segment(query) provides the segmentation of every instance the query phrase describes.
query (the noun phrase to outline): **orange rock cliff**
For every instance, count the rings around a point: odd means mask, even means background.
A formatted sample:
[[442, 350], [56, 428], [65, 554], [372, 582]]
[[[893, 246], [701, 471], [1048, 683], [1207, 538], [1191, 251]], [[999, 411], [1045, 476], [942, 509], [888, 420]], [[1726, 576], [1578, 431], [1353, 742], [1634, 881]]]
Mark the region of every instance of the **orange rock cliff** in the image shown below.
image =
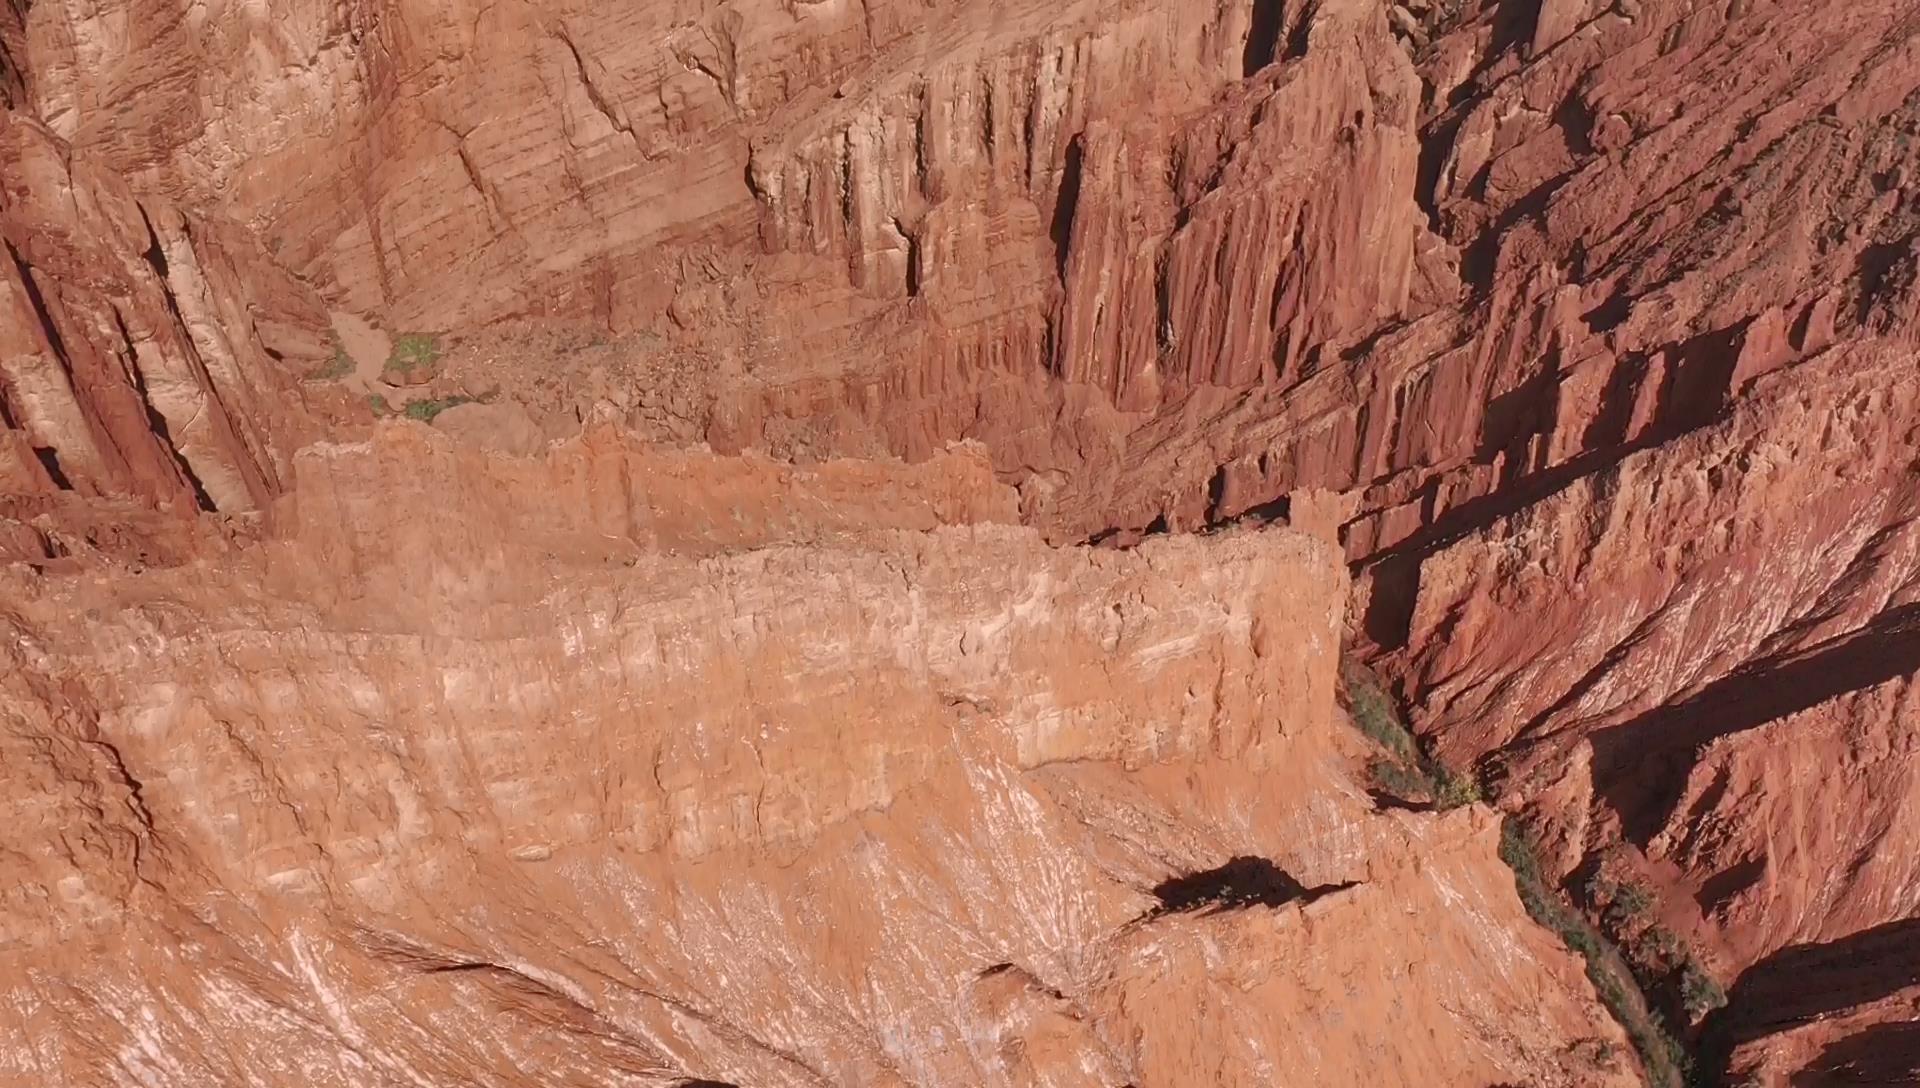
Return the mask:
[[1920, 306], [1920, 10], [1879, 0], [1797, 7], [1770, 0], [1102, 0], [509, 2], [469, 0], [31, 0], [0, 16], [0, 1086], [1047, 1085], [1863, 1085], [1920, 1077], [1920, 395], [1912, 382]]

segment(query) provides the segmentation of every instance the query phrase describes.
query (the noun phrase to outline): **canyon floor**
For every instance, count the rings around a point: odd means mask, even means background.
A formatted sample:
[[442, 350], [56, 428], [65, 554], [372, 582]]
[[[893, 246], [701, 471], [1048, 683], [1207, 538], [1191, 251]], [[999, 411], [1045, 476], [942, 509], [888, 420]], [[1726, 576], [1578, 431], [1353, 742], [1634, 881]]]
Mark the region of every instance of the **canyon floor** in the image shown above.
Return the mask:
[[1599, 1086], [1813, 1088], [1920, 1080], [1920, 6], [1891, 0], [1791, 7], [1773, 0], [553, 0], [39, 0], [0, 8], [0, 1063], [0, 1085], [213, 1086]]

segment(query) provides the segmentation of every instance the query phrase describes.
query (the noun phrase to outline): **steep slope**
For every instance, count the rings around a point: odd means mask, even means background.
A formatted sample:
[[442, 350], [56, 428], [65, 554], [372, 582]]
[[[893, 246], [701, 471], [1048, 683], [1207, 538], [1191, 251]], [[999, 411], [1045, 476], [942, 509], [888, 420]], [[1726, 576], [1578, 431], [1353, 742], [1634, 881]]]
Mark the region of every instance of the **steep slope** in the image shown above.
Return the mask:
[[[651, 452], [603, 431], [529, 461], [483, 456], [403, 422], [360, 445], [316, 445], [296, 457], [292, 505], [275, 537], [226, 560], [116, 579], [11, 580], [3, 708], [7, 890], [0, 902], [0, 1009], [19, 1043], [0, 1047], [0, 1082], [23, 1084], [840, 1084], [1636, 1084], [1622, 1040], [1567, 953], [1525, 918], [1487, 810], [1379, 811], [1354, 781], [1362, 745], [1332, 704], [1345, 578], [1330, 545], [1283, 529], [1154, 543], [1129, 554], [1046, 547], [1032, 530], [988, 523], [1012, 514], [1012, 495], [964, 453], [893, 476], [844, 462], [807, 470]], [[678, 463], [701, 488], [665, 485]], [[735, 517], [713, 516], [714, 480]]]
[[[957, 438], [981, 439], [1025, 520], [1056, 544], [1272, 518], [1336, 524], [1353, 573], [1352, 638], [1394, 684], [1435, 753], [1482, 776], [1545, 834], [1555, 871], [1577, 890], [1603, 867], [1633, 869], [1734, 1002], [1705, 1027], [1740, 1063], [1854, 1062], [1846, 1039], [1783, 1028], [1762, 996], [1799, 949], [1838, 949], [1912, 918], [1920, 892], [1910, 850], [1914, 404], [1916, 12], [1890, 0], [1804, 10], [1766, 0], [1181, 4], [1157, 0], [656, 4], [276, 0], [266, 5], [40, 1], [0, 12], [7, 104], [5, 224], [13, 311], [0, 361], [0, 548], [42, 563], [123, 553], [92, 495], [136, 503], [107, 519], [174, 559], [253, 528], [155, 527], [152, 509], [248, 511], [285, 489], [289, 453], [312, 435], [288, 381], [325, 354], [328, 317], [448, 337], [448, 359], [421, 396], [519, 399], [551, 431], [575, 425], [586, 387], [673, 438], [800, 457], [892, 453], [923, 460]], [[1844, 984], [1812, 1016], [1904, 1053], [1893, 989], [1853, 1002]], [[539, 318], [585, 326], [584, 349], [511, 338], [497, 321]]]
[[96, 165], [72, 161], [70, 148], [32, 119], [10, 111], [0, 118], [0, 229], [7, 247], [0, 280], [0, 490], [13, 497], [61, 491], [136, 497], [183, 510], [255, 510], [275, 495], [298, 428], [287, 402], [290, 384], [277, 360], [304, 347], [317, 356], [323, 312], [317, 300], [267, 261], [242, 231], [182, 214], [164, 201], [136, 198], [121, 179]]
[[[959, 436], [992, 439], [1004, 466], [1069, 469], [1127, 432], [1131, 419], [1204, 387], [1292, 383], [1324, 340], [1354, 341], [1402, 311], [1412, 290], [1419, 83], [1377, 7], [1364, 2], [1195, 9], [1167, 2], [942, 6], [737, 3], [702, 10], [668, 5], [282, 4], [273, 15], [199, 8], [186, 18], [140, 0], [120, 33], [85, 5], [36, 4], [26, 12], [27, 107], [72, 149], [184, 204], [218, 208], [251, 226], [272, 254], [338, 306], [396, 330], [452, 330], [516, 315], [590, 319], [615, 332], [648, 329], [680, 339], [722, 376], [708, 420], [715, 442], [761, 442], [786, 416], [829, 416], [813, 446], [923, 453]], [[1053, 428], [1054, 415], [1090, 396], [1124, 413]]]

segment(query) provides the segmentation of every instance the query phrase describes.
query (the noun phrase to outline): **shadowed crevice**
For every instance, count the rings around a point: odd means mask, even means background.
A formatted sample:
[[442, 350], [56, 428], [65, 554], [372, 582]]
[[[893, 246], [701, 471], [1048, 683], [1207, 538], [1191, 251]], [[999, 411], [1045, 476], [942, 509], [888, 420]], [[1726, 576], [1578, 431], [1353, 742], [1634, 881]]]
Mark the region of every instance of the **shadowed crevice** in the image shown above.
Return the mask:
[[[1730, 988], [1728, 1005], [1714, 1014], [1705, 1026], [1702, 1053], [1704, 1069], [1723, 1069], [1731, 1053], [1744, 1043], [1890, 997], [1920, 983], [1920, 919], [1908, 919], [1877, 926], [1833, 941], [1789, 946], [1749, 967]], [[1862, 1049], [1856, 1041], [1876, 1033], [1871, 1030], [1835, 1044], [1810, 1067], [1827, 1073], [1820, 1079], [1793, 1082], [1797, 1085], [1906, 1083], [1900, 1080], [1844, 1080], [1836, 1075], [1846, 1067], [1861, 1068]], [[1903, 1045], [1916, 1040], [1881, 1038], [1880, 1043], [1902, 1043], [1897, 1052], [1920, 1053]]]
[[56, 450], [50, 447], [33, 447], [32, 452], [55, 487], [62, 491], [73, 491], [73, 484], [62, 468]]
[[1253, 0], [1249, 33], [1243, 54], [1243, 78], [1252, 76], [1275, 61], [1279, 48], [1279, 43], [1282, 32], [1285, 0]]
[[1659, 829], [1685, 789], [1686, 778], [1701, 748], [1715, 739], [1752, 729], [1853, 691], [1863, 690], [1920, 670], [1920, 603], [1884, 611], [1856, 632], [1791, 660], [1743, 669], [1717, 680], [1684, 700], [1668, 704], [1592, 735], [1595, 779], [1600, 795], [1620, 816], [1625, 837], [1644, 845]]
[[1843, 1086], [1920, 1084], [1920, 1023], [1885, 1023], [1873, 1026], [1826, 1046], [1808, 1066], [1790, 1078], [1790, 1088], [1839, 1088]]
[[1077, 208], [1081, 193], [1084, 164], [1084, 134], [1073, 137], [1065, 151], [1059, 189], [1051, 219], [1049, 233], [1054, 246], [1057, 275], [1062, 283], [1066, 282], [1068, 262]]
[[1752, 858], [1732, 865], [1703, 881], [1695, 897], [1703, 911], [1710, 911], [1758, 882], [1765, 873], [1765, 861], [1760, 858]]

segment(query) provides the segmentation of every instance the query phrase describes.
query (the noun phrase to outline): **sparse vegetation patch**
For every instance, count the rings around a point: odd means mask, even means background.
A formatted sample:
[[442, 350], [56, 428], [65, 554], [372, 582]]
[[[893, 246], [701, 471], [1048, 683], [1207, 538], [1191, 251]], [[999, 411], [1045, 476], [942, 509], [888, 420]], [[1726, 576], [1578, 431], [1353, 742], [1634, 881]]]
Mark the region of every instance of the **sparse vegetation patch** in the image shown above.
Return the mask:
[[329, 332], [331, 351], [329, 359], [306, 376], [308, 381], [332, 381], [344, 378], [353, 373], [355, 364], [352, 358], [346, 350], [337, 333]]
[[[1589, 903], [1613, 934], [1631, 932], [1637, 937], [1631, 957], [1590, 920], [1542, 869], [1532, 832], [1511, 815], [1503, 823], [1499, 855], [1515, 875], [1517, 892], [1528, 914], [1584, 959], [1587, 974], [1605, 1007], [1629, 1037], [1653, 1088], [1684, 1088], [1694, 1082], [1693, 1059], [1666, 1017], [1648, 1000], [1650, 971], [1641, 969], [1641, 959], [1678, 979], [1690, 1021], [1699, 1019], [1695, 1011], [1725, 1003], [1725, 995], [1674, 933], [1653, 922], [1657, 904], [1651, 890], [1633, 881], [1609, 881], [1596, 874], [1585, 889]], [[1379, 680], [1364, 666], [1350, 660], [1343, 664], [1342, 680], [1352, 723], [1382, 750], [1367, 766], [1372, 788], [1401, 801], [1424, 802], [1439, 810], [1482, 801], [1482, 789], [1473, 774], [1453, 770], [1424, 751]]]
[[409, 418], [429, 423], [442, 412], [457, 405], [476, 402], [477, 398], [461, 394], [444, 397], [415, 400], [407, 403], [403, 413]]
[[1631, 878], [1611, 880], [1598, 870], [1584, 885], [1589, 905], [1610, 938], [1626, 952], [1626, 958], [1644, 994], [1661, 996], [1670, 1014], [1676, 1013], [1691, 1025], [1727, 1002], [1725, 992], [1702, 964], [1696, 951], [1658, 920], [1657, 899], [1651, 891]]
[[433, 366], [441, 356], [439, 336], [429, 333], [414, 332], [401, 334], [394, 339], [391, 352], [385, 366], [385, 370], [409, 375], [416, 371]]
[[1428, 803], [1439, 809], [1450, 809], [1482, 800], [1482, 792], [1476, 779], [1469, 773], [1456, 771], [1426, 753], [1403, 721], [1393, 701], [1375, 676], [1364, 666], [1350, 660], [1343, 664], [1342, 678], [1349, 705], [1349, 716], [1357, 728], [1384, 750], [1367, 765], [1372, 788], [1401, 800]]
[[1686, 1015], [1693, 1020], [1697, 1020], [1726, 1005], [1728, 1000], [1726, 993], [1717, 981], [1702, 968], [1696, 959], [1689, 957], [1681, 969], [1681, 993]]
[[1649, 1004], [1632, 967], [1616, 946], [1587, 920], [1546, 877], [1539, 860], [1534, 837], [1518, 818], [1509, 816], [1502, 826], [1500, 857], [1514, 873], [1519, 895], [1531, 918], [1557, 934], [1568, 949], [1583, 955], [1588, 975], [1604, 1005], [1628, 1035], [1654, 1088], [1683, 1088], [1695, 1082], [1693, 1060], [1673, 1030]]

